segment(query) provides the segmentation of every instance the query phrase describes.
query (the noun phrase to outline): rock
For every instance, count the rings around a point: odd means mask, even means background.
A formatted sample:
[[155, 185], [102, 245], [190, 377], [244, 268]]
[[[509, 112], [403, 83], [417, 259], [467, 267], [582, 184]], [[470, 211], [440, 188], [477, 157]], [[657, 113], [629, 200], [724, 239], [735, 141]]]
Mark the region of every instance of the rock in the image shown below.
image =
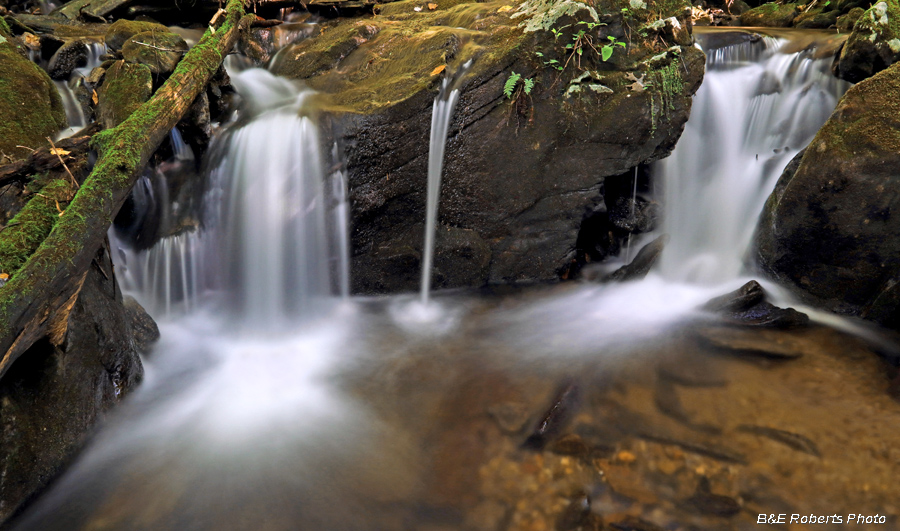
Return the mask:
[[[665, 21], [656, 32], [680, 25], [677, 38], [686, 45], [634, 37], [628, 53], [617, 45], [609, 61], [601, 61], [592, 50], [581, 58], [583, 67], [595, 70], [588, 83], [575, 83], [585, 92], [566, 98], [570, 83], [583, 72], [567, 67], [562, 78], [533, 58], [544, 52], [546, 61], [564, 59], [565, 50], [548, 31], [522, 32], [521, 20], [481, 2], [462, 2], [432, 11], [415, 12], [416, 3], [401, 1], [380, 5], [378, 18], [338, 20], [324, 24], [320, 35], [292, 44], [272, 60], [272, 71], [302, 81], [330, 97], [329, 113], [346, 154], [352, 207], [353, 291], [367, 293], [416, 289], [418, 275], [392, 276], [400, 259], [406, 269], [417, 270], [420, 258], [405, 233], [424, 218], [428, 144], [433, 99], [441, 80], [477, 54], [468, 76], [462, 80], [460, 100], [448, 134], [439, 213], [440, 224], [473, 232], [489, 254], [486, 268], [480, 252], [467, 259], [457, 256], [456, 272], [435, 287], [556, 280], [572, 260], [581, 222], [603, 198], [600, 189], [604, 179], [667, 155], [679, 136], [706, 61], [690, 41], [686, 3], [651, 3], [648, 9]], [[513, 71], [538, 82], [530, 95], [514, 102], [504, 96], [503, 87]], [[597, 39], [626, 39], [618, 8], [615, 15], [595, 30]], [[650, 89], [635, 92], [627, 74], [644, 75]], [[557, 21], [558, 28], [579, 22], [577, 17]], [[576, 14], [587, 21], [586, 9]], [[444, 271], [439, 256], [434, 265]]]
[[124, 300], [123, 304], [131, 331], [135, 347], [137, 351], [143, 354], [149, 353], [152, 347], [160, 337], [160, 333], [157, 324], [139, 303], [132, 296], [127, 296]]
[[122, 54], [127, 62], [146, 65], [156, 77], [165, 77], [172, 72], [188, 49], [187, 44], [181, 36], [170, 32], [160, 33], [150, 31], [136, 34], [126, 41], [122, 48]]
[[872, 4], [872, 0], [838, 0], [836, 3], [837, 10], [841, 13], [845, 14], [856, 8], [860, 8], [864, 10], [868, 9]]
[[864, 8], [857, 7], [850, 10], [849, 12], [838, 17], [836, 24], [837, 30], [842, 33], [848, 33], [852, 32], [854, 25], [865, 12]]
[[560, 435], [561, 431], [566, 428], [577, 412], [581, 404], [580, 388], [577, 384], [570, 382], [563, 385], [556, 393], [548, 410], [543, 414], [531, 433], [522, 445], [524, 448], [541, 451], [550, 442]]
[[164, 34], [169, 32], [168, 28], [161, 24], [150, 22], [145, 22], [120, 19], [109, 26], [105, 36], [105, 43], [110, 50], [117, 51], [121, 50], [126, 41], [135, 35], [146, 32], [153, 32], [159, 34]]
[[104, 128], [113, 128], [123, 121], [152, 95], [152, 81], [151, 70], [147, 66], [139, 64], [133, 64], [120, 60], [113, 64], [106, 72], [101, 86], [97, 91], [98, 97], [97, 112], [98, 120]]
[[663, 528], [634, 516], [627, 516], [620, 520], [609, 524], [611, 528], [617, 531], [664, 531]]
[[65, 112], [60, 96], [48, 75], [41, 69], [22, 54], [17, 46], [17, 40], [0, 25], [0, 117], [0, 165], [31, 154], [30, 148], [35, 149], [46, 144], [46, 137], [52, 137], [67, 125]]
[[58, 49], [49, 61], [48, 72], [51, 78], [55, 80], [68, 80], [75, 68], [86, 66], [87, 64], [88, 49], [85, 43], [79, 40], [68, 42]]
[[708, 477], [702, 476], [699, 481], [695, 494], [684, 503], [689, 509], [701, 514], [723, 517], [730, 517], [734, 516], [740, 512], [741, 508], [740, 504], [731, 497], [711, 493]]
[[900, 329], [900, 306], [894, 298], [896, 279], [900, 279], [900, 240], [884, 236], [900, 233], [900, 217], [893, 214], [900, 206], [898, 198], [890, 191], [900, 186], [900, 139], [895, 118], [900, 115], [900, 65], [895, 64], [871, 78], [862, 81], [847, 92], [828, 121], [820, 130], [800, 159], [789, 164], [768, 200], [761, 217], [756, 238], [757, 260], [762, 270], [789, 288], [806, 301], [837, 313], [864, 317], [890, 328]]
[[785, 445], [795, 450], [817, 457], [821, 457], [821, 454], [816, 444], [807, 437], [793, 432], [763, 426], [749, 425], [743, 424], [737, 427], [737, 430], [768, 438]]
[[885, 0], [875, 4], [861, 15], [853, 27], [852, 33], [844, 45], [839, 56], [835, 58], [833, 69], [836, 76], [851, 82], [856, 83], [881, 71], [900, 59], [900, 5], [897, 0]]
[[634, 280], [638, 280], [644, 278], [658, 259], [670, 237], [664, 234], [642, 247], [635, 257], [632, 262], [618, 269], [603, 279], [604, 282], [617, 282]]
[[36, 493], [45, 487], [73, 458], [104, 413], [123, 399], [142, 380], [143, 368], [132, 344], [132, 334], [108, 254], [101, 250], [89, 272], [67, 321], [67, 329], [61, 342], [55, 346], [48, 338], [35, 344], [18, 359], [0, 381], [0, 417], [3, 425], [0, 431], [0, 455], [4, 456], [4, 472], [0, 478], [0, 522], [4, 521]]
[[609, 214], [610, 220], [615, 227], [630, 233], [642, 233], [652, 231], [655, 227], [660, 216], [659, 207], [658, 203], [651, 201], [647, 201], [640, 198], [623, 197], [619, 197], [616, 202], [615, 206], [610, 210]]
[[746, 26], [779, 27], [790, 27], [798, 14], [797, 5], [792, 3], [786, 4], [767, 3], [749, 10], [743, 13], [740, 17], [741, 25]]
[[757, 281], [753, 280], [748, 282], [733, 292], [712, 299], [700, 307], [704, 310], [717, 313], [741, 311], [749, 308], [758, 304], [764, 300], [765, 294], [761, 285]]
[[839, 12], [834, 10], [827, 11], [823, 10], [812, 10], [808, 12], [799, 14], [793, 21], [793, 26], [799, 29], [826, 29], [834, 26], [837, 22]]
[[789, 334], [775, 330], [738, 328], [725, 326], [708, 326], [695, 329], [696, 336], [706, 345], [732, 353], [744, 356], [759, 357], [784, 360], [799, 358], [808, 352], [807, 343]]

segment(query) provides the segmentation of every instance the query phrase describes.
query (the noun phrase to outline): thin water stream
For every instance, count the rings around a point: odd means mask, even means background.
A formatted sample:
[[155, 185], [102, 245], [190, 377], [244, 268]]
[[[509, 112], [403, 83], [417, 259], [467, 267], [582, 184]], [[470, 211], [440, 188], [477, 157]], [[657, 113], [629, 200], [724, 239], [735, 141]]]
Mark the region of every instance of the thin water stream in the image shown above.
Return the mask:
[[[440, 530], [553, 529], [588, 499], [583, 524], [635, 515], [667, 528], [736, 529], [752, 524], [755, 512], [889, 510], [895, 468], [879, 466], [894, 456], [878, 437], [842, 436], [816, 420], [828, 415], [853, 434], [865, 434], [873, 418], [886, 422], [879, 436], [900, 437], [900, 410], [876, 392], [875, 359], [858, 340], [820, 327], [792, 332], [756, 332], [752, 337], [813, 353], [790, 363], [726, 356], [708, 344], [710, 320], [697, 306], [741, 284], [748, 233], [774, 176], [825, 119], [841, 90], [824, 77], [825, 62], [776, 52], [777, 41], [767, 41], [710, 53], [706, 83], [696, 97], [694, 114], [675, 153], [657, 171], [665, 175], [670, 243], [660, 270], [641, 282], [604, 286], [568, 284], [505, 296], [438, 294], [433, 309], [455, 318], [418, 326], [403, 319], [409, 297], [374, 299], [347, 298], [347, 238], [346, 176], [338, 169], [328, 175], [306, 91], [261, 69], [235, 75], [235, 84], [246, 100], [242, 118], [220, 141], [222, 159], [212, 174], [200, 230], [164, 240], [148, 251], [127, 253], [125, 285], [151, 308], [160, 323], [163, 338], [146, 361], [147, 380], [52, 490], [17, 523], [15, 530]], [[576, 410], [561, 429], [569, 445], [523, 451], [522, 443], [554, 402]], [[458, 92], [452, 90], [435, 108], [429, 176], [438, 181], [429, 211], [433, 223], [443, 141]], [[753, 433], [802, 432], [793, 449]], [[739, 515], [697, 511], [717, 500], [719, 513], [732, 511], [724, 498], [739, 505]], [[424, 258], [422, 302], [428, 301], [428, 258]], [[721, 498], [699, 495], [703, 477]], [[767, 89], [747, 79], [770, 79]], [[737, 115], [720, 120], [725, 108]]]

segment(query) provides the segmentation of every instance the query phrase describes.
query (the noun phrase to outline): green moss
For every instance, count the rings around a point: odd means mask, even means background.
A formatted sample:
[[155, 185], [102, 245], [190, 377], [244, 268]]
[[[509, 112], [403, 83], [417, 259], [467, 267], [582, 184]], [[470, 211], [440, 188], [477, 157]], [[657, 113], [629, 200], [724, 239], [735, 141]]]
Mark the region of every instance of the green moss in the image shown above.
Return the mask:
[[44, 71], [20, 54], [10, 33], [0, 28], [0, 92], [0, 160], [0, 164], [26, 156], [33, 150], [46, 144], [46, 138], [54, 135], [58, 131], [66, 126], [65, 114], [61, 99], [52, 82]]
[[780, 27], [789, 27], [798, 14], [797, 8], [798, 4], [793, 3], [785, 4], [779, 4], [771, 2], [749, 10], [741, 15], [740, 20], [742, 25], [747, 26]]
[[60, 216], [60, 209], [64, 210], [72, 196], [71, 183], [62, 179], [57, 179], [50, 182], [37, 191], [21, 211], [11, 220], [0, 234], [0, 272], [13, 277], [51, 231]]
[[149, 99], [152, 94], [152, 77], [150, 68], [141, 64], [130, 64], [120, 60], [113, 64], [106, 72], [103, 83], [98, 91], [99, 111], [99, 121], [105, 129], [117, 126]]
[[651, 134], [655, 132], [662, 121], [666, 119], [668, 114], [676, 110], [675, 103], [684, 91], [684, 83], [681, 73], [681, 65], [676, 62], [671, 62], [646, 74], [647, 79], [644, 84], [645, 90], [650, 94], [651, 116]]

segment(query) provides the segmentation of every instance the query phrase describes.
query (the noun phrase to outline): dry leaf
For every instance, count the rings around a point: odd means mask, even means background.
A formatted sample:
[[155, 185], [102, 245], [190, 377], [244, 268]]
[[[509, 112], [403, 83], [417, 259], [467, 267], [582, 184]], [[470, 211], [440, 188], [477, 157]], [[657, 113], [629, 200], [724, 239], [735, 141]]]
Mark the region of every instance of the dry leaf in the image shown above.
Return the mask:
[[52, 155], [65, 156], [70, 154], [70, 152], [60, 148], [58, 148], [54, 147], [50, 149], [50, 154]]
[[428, 3], [427, 6], [429, 10], [433, 10], [437, 9], [438, 5], [439, 4], [433, 3]]
[[96, 91], [93, 91], [92, 94], [92, 101], [94, 105], [97, 105], [99, 101], [99, 99], [98, 95]]
[[513, 9], [513, 7], [508, 5], [507, 5], [500, 7], [497, 12], [500, 13], [506, 12], [509, 11]]
[[0, 273], [0, 280], [7, 280], [9, 279], [9, 275], [6, 273]]
[[40, 50], [40, 39], [35, 35], [28, 32], [24, 32], [21, 36], [26, 46], [34, 50]]
[[642, 92], [645, 90], [643, 80], [645, 78], [646, 74], [643, 75], [639, 78], [634, 75], [634, 73], [629, 73], [625, 76], [627, 80], [634, 81], [626, 87], [635, 92]]
[[443, 65], [436, 67], [429, 75], [434, 76], [439, 74], [445, 70], [446, 66], [447, 65]]

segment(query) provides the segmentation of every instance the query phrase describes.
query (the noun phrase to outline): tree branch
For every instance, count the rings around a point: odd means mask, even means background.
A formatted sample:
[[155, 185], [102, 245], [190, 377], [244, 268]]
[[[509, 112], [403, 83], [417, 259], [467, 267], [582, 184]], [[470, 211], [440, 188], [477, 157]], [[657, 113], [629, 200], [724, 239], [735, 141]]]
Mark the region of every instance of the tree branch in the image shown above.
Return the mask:
[[154, 96], [117, 127], [96, 134], [93, 142], [101, 154], [96, 165], [48, 236], [20, 270], [0, 290], [0, 378], [29, 346], [45, 335], [56, 314], [79, 289], [76, 280], [87, 270], [96, 251], [102, 244], [111, 221], [118, 212], [147, 162], [169, 132], [180, 120], [220, 66], [237, 39], [239, 28], [249, 25], [252, 17], [244, 17], [243, 0], [228, 0], [227, 14], [221, 26], [216, 31], [208, 30], [200, 41], [184, 58], [170, 77]]

